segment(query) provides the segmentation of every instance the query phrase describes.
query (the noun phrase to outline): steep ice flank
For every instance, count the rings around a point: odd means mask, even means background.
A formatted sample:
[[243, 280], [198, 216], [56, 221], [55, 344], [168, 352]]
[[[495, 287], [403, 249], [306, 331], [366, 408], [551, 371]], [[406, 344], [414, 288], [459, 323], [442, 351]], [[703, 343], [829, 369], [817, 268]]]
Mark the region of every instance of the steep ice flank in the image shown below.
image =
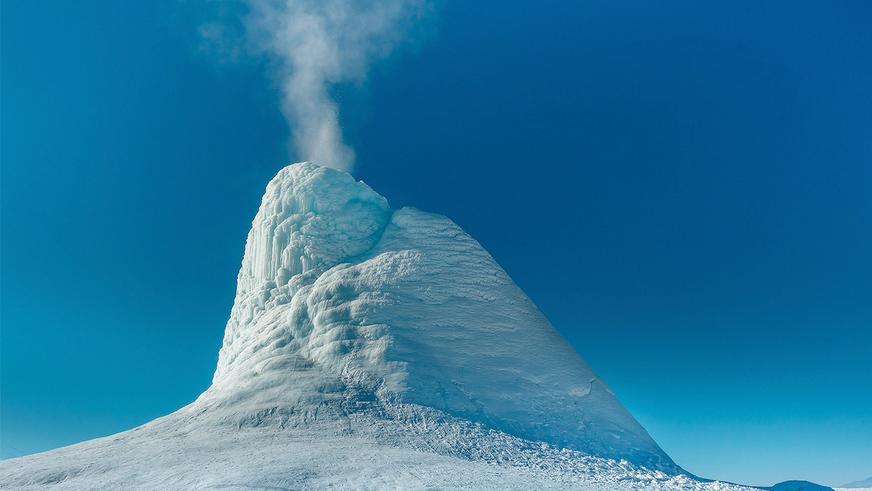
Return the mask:
[[592, 453], [672, 469], [670, 460], [492, 258], [474, 239], [445, 217], [405, 208], [392, 213], [385, 199], [344, 172], [305, 163], [286, 167], [270, 182], [250, 232], [239, 277], [239, 286], [212, 386], [198, 402], [231, 411], [238, 420], [250, 421], [263, 412], [309, 411], [313, 406], [344, 411], [387, 410], [401, 403], [429, 407], [525, 438]]
[[[271, 358], [276, 355], [270, 346], [261, 346], [259, 342], [268, 341], [256, 329], [264, 313], [280, 311], [304, 286], [309, 286], [327, 270], [372, 248], [378, 241], [391, 216], [387, 201], [364, 184], [356, 181], [347, 173], [330, 171], [312, 164], [299, 164], [284, 168], [268, 185], [247, 239], [243, 261], [238, 277], [237, 295], [231, 313], [213, 382], [219, 385], [230, 372], [240, 373], [246, 369], [242, 365]], [[274, 332], [273, 345], [300, 340], [303, 335], [298, 328], [308, 325], [305, 319], [277, 321], [289, 332]], [[295, 346], [283, 352], [297, 351]]]
[[0, 489], [291, 489], [336, 487], [360, 489], [411, 488], [649, 490], [735, 490], [738, 486], [696, 480], [676, 466], [491, 257], [476, 241], [447, 218], [408, 208], [393, 211], [384, 198], [343, 172], [304, 163], [286, 167], [269, 183], [247, 239], [234, 302], [211, 386], [194, 403], [133, 430], [40, 454], [0, 462]]

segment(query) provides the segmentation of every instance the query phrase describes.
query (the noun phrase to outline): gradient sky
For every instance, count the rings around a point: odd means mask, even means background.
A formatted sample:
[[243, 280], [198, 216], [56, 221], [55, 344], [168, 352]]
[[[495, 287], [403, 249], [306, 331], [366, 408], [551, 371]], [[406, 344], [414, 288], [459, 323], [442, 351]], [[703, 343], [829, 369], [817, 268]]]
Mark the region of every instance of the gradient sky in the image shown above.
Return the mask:
[[[802, 478], [833, 485], [872, 476], [872, 74], [872, 4], [866, 1], [595, 1], [577, 2], [443, 2], [430, 22], [429, 39], [375, 67], [365, 87], [339, 87], [346, 138], [358, 153], [357, 174], [397, 206], [410, 205], [450, 216], [487, 248], [679, 465], [702, 476], [755, 484]], [[2, 3], [2, 385], [0, 389], [0, 448], [3, 458], [36, 452], [131, 428], [190, 402], [209, 385], [230, 307], [245, 238], [266, 182], [287, 160], [288, 131], [261, 62], [222, 63], [201, 48], [195, 28], [207, 17], [202, 4], [186, 2], [18, 2]]]

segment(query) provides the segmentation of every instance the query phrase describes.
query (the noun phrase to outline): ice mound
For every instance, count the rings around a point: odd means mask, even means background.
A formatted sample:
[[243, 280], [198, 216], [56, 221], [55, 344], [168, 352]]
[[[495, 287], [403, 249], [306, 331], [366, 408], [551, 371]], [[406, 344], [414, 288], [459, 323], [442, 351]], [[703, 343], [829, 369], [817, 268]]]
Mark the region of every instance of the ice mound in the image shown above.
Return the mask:
[[234, 410], [244, 419], [263, 411], [305, 410], [313, 405], [340, 404], [343, 411], [382, 409], [399, 404], [413, 404], [433, 408], [522, 437], [594, 454], [656, 465], [672, 465], [668, 458], [510, 278], [478, 243], [447, 218], [409, 208], [392, 211], [384, 198], [346, 173], [306, 162], [284, 168], [269, 184], [249, 234], [238, 282], [238, 289], [212, 385], [200, 402]]
[[425, 488], [429, 487], [531, 489], [739, 489], [726, 484], [698, 482], [675, 465], [479, 243], [449, 219], [410, 208], [392, 210], [384, 198], [346, 173], [309, 163], [287, 166], [269, 183], [247, 239], [236, 294], [211, 386], [192, 404], [133, 430], [69, 447], [0, 463], [0, 487], [92, 489], [247, 488]]

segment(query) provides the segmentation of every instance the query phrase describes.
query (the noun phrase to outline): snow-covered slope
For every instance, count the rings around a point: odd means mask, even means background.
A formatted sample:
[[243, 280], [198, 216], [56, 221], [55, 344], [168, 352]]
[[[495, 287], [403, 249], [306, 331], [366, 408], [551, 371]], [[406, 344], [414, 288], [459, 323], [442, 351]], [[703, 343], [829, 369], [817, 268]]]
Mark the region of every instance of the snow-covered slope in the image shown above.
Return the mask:
[[134, 430], [66, 448], [0, 463], [0, 486], [20, 487], [59, 483], [70, 488], [320, 487], [330, 485], [353, 487], [467, 487], [631, 489], [727, 489], [720, 483], [703, 484], [685, 476], [491, 257], [476, 241], [447, 218], [408, 208], [392, 211], [385, 199], [346, 173], [306, 163], [286, 167], [270, 182], [248, 237], [235, 300], [211, 387], [189, 406]]
[[267, 425], [237, 428], [231, 425], [206, 423], [192, 406], [133, 430], [49, 452], [0, 462], [0, 489], [189, 489], [260, 489], [269, 490], [330, 489], [500, 489], [515, 490], [574, 489], [604, 491], [641, 490], [685, 490], [690, 491], [753, 490], [721, 483], [703, 483], [684, 475], [673, 475], [640, 467], [625, 461], [607, 459], [524, 440], [441, 415], [409, 411], [410, 419], [381, 417], [361, 413], [310, 419], [282, 425]]

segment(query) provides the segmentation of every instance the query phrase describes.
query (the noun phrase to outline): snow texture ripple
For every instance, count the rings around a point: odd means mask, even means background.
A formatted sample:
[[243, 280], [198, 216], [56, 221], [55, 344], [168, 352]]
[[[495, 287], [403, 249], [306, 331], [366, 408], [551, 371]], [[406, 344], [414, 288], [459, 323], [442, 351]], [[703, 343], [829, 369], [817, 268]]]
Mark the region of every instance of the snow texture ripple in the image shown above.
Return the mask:
[[0, 488], [121, 489], [179, 489], [422, 488], [739, 489], [729, 484], [697, 481], [674, 464], [486, 251], [449, 219], [410, 208], [392, 210], [382, 196], [346, 173], [306, 162], [285, 167], [268, 185], [247, 240], [234, 301], [212, 384], [196, 401], [174, 413], [124, 433], [0, 463]]

